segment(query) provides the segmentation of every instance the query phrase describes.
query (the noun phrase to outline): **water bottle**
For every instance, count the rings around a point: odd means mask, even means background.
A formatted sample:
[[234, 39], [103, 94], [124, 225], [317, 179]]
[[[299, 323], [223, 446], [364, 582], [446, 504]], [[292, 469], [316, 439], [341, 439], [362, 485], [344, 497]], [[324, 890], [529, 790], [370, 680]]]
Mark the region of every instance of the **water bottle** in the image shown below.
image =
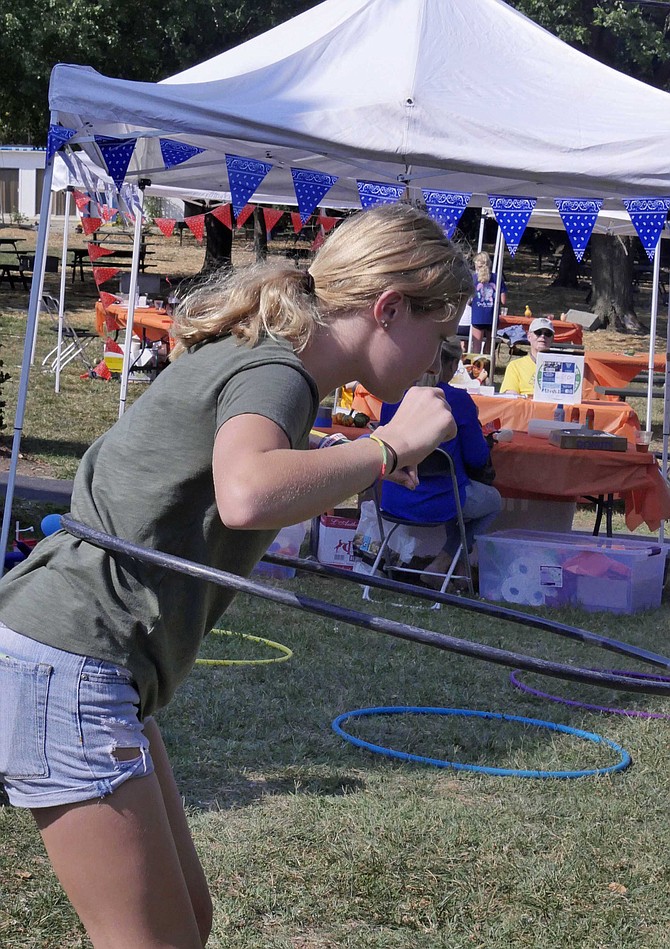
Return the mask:
[[563, 404], [558, 403], [554, 412], [553, 417], [555, 421], [561, 422], [565, 422], [565, 413]]

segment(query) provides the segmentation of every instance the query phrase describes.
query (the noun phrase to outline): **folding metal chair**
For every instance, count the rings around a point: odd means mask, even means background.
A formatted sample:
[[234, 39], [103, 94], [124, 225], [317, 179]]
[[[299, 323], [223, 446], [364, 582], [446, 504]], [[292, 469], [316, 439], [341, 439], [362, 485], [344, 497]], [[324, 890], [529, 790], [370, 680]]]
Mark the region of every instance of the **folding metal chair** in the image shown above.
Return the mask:
[[[444, 593], [452, 579], [465, 579], [470, 596], [475, 596], [465, 528], [456, 474], [452, 458], [444, 449], [436, 448], [418, 467], [419, 478], [449, 472], [452, 481], [456, 510], [456, 526], [459, 532], [460, 542], [456, 551], [446, 572], [433, 574], [429, 571], [391, 564], [386, 561], [390, 541], [398, 528], [404, 526], [413, 529], [444, 527], [447, 532], [453, 521], [415, 521], [393, 515], [383, 509], [380, 499], [380, 492], [376, 489], [374, 498], [381, 542], [371, 571], [374, 576], [381, 569], [384, 573], [431, 574], [442, 578], [440, 592]], [[370, 600], [370, 588], [366, 585], [363, 589], [363, 599]], [[460, 560], [463, 565], [463, 573], [455, 573]], [[432, 609], [439, 609], [441, 604], [435, 603]]]
[[[90, 329], [71, 325], [64, 312], [63, 319], [62, 344], [60, 354], [60, 366], [61, 370], [74, 359], [80, 358], [85, 366], [88, 372], [92, 372], [95, 364], [89, 360], [86, 350], [93, 342], [100, 339], [97, 333]], [[59, 305], [58, 300], [45, 292], [42, 296], [40, 309], [48, 313], [51, 323], [51, 328], [54, 332], [58, 332], [58, 321]], [[57, 367], [59, 357], [58, 350], [58, 344], [55, 345], [43, 359], [41, 365], [46, 371], [55, 372]]]

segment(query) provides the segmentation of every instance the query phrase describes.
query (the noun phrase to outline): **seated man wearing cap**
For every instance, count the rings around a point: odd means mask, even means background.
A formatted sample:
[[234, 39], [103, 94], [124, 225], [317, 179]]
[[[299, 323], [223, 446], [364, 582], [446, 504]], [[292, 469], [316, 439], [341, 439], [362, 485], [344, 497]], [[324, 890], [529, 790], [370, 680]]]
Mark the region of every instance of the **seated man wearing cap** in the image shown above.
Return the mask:
[[501, 386], [500, 392], [515, 392], [521, 395], [532, 397], [535, 387], [536, 360], [538, 352], [544, 352], [548, 350], [554, 338], [554, 331], [552, 322], [548, 318], [541, 317], [533, 320], [529, 326], [528, 337], [530, 344], [530, 353], [511, 362], [507, 366]]

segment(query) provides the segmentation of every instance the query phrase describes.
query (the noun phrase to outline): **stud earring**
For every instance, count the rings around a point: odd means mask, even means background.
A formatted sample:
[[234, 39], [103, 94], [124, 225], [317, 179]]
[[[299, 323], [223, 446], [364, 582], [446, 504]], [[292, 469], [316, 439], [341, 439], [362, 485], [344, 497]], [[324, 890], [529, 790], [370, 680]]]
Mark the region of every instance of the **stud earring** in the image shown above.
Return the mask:
[[381, 321], [381, 325], [384, 330], [388, 329], [388, 325], [389, 325], [387, 321]]

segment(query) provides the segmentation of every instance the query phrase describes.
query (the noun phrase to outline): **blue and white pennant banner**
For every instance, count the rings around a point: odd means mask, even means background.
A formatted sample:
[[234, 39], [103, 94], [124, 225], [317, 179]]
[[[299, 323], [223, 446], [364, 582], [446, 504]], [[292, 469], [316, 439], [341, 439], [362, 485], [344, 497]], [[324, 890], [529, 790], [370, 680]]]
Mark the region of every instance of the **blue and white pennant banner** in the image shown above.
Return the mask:
[[556, 198], [555, 203], [559, 212], [574, 251], [577, 260], [581, 261], [596, 222], [597, 217], [603, 203], [603, 199], [589, 198]]
[[46, 155], [46, 162], [48, 165], [55, 153], [64, 145], [76, 134], [76, 130], [63, 127], [55, 124], [50, 124], [48, 133]]
[[641, 197], [622, 200], [634, 225], [650, 261], [654, 259], [656, 247], [665, 224], [670, 204], [670, 197]]
[[357, 186], [361, 203], [362, 209], [368, 209], [380, 204], [392, 204], [398, 202], [404, 195], [406, 188], [406, 184], [395, 185], [383, 182], [371, 181], [357, 180]]
[[108, 171], [118, 190], [121, 188], [136, 144], [136, 139], [118, 139], [99, 136], [94, 136]]
[[306, 223], [325, 195], [334, 185], [339, 177], [308, 169], [300, 169], [291, 167], [291, 172], [302, 225]]
[[447, 237], [451, 239], [458, 223], [471, 198], [471, 193], [455, 192], [427, 189], [421, 189], [425, 201], [427, 213], [443, 227]]
[[272, 168], [272, 164], [244, 157], [225, 154], [234, 214], [236, 218], [246, 205], [253, 194], [257, 189], [262, 181]]
[[489, 201], [496, 220], [502, 232], [511, 255], [515, 255], [531, 214], [536, 204], [536, 199], [522, 196], [511, 196], [489, 195]]
[[159, 138], [161, 153], [166, 170], [177, 165], [185, 162], [196, 155], [205, 151], [204, 149], [174, 140]]

